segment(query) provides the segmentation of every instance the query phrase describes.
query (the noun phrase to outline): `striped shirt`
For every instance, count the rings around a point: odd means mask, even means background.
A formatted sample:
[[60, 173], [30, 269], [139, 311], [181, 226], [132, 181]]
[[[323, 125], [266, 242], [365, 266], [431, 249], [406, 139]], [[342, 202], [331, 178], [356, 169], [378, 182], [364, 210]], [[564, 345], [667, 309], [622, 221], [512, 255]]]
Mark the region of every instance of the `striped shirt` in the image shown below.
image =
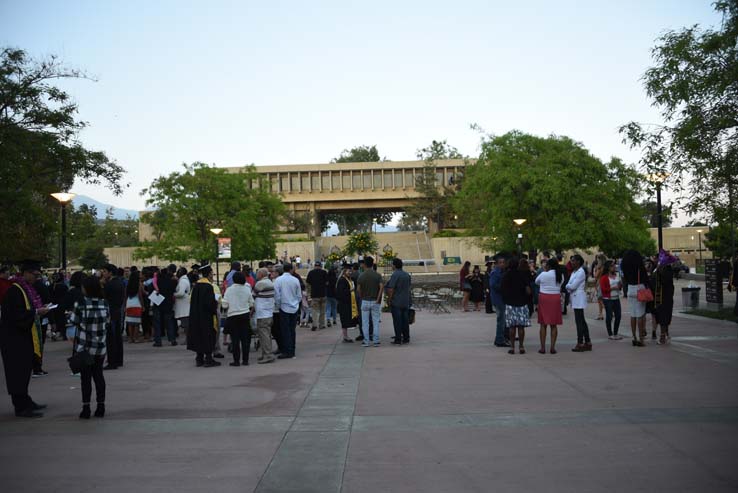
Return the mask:
[[82, 302], [76, 302], [70, 320], [75, 327], [74, 350], [77, 353], [86, 351], [93, 356], [104, 356], [106, 353], [106, 329], [110, 321], [110, 309], [107, 301], [100, 298], [91, 298], [85, 297]]
[[255, 301], [256, 319], [261, 319], [272, 318], [274, 311], [274, 284], [269, 278], [263, 278], [255, 284], [253, 291], [254, 301]]

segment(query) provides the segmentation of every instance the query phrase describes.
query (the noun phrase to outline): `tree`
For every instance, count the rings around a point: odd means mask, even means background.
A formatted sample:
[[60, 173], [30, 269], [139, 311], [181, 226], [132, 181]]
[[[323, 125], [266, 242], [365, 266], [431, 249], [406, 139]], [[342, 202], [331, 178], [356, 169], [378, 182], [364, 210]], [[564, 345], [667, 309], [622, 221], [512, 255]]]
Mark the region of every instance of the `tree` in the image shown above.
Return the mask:
[[[384, 226], [390, 222], [392, 218], [392, 212], [372, 210], [367, 212], [350, 212], [339, 214], [327, 214], [324, 231], [328, 228], [328, 222], [332, 222], [336, 224], [339, 230], [339, 234], [346, 235], [357, 232], [364, 232], [371, 231], [373, 224]], [[377, 149], [376, 144], [372, 146], [360, 146], [349, 149], [344, 149], [338, 158], [334, 158], [331, 162], [338, 163], [378, 162], [382, 160]]]
[[[157, 209], [156, 214], [143, 214], [140, 220], [152, 226], [156, 240], [144, 242], [135, 252], [135, 258], [143, 259], [155, 256], [172, 261], [186, 261], [192, 259], [214, 259], [216, 239], [210, 228], [223, 228], [222, 236], [232, 238], [232, 256], [234, 260], [254, 260], [272, 258], [275, 253], [275, 235], [278, 226], [283, 219], [284, 207], [279, 197], [269, 192], [265, 183], [258, 182], [258, 174], [252, 166], [234, 173], [198, 162], [190, 165], [184, 164], [184, 171], [157, 178], [142, 194], [150, 194], [146, 204]], [[249, 187], [250, 183], [259, 183], [255, 188]]]
[[13, 241], [3, 242], [0, 248], [0, 258], [15, 261], [28, 257], [46, 260], [57, 250], [59, 205], [49, 194], [70, 189], [76, 178], [91, 184], [105, 183], [114, 194], [121, 194], [124, 185], [121, 180], [125, 171], [102, 152], [87, 150], [78, 140], [79, 133], [88, 123], [76, 120], [77, 106], [66, 92], [53, 85], [54, 80], [87, 78], [81, 71], [64, 68], [55, 56], [35, 62], [24, 50], [5, 48], [0, 53], [0, 211], [0, 231]]
[[[713, 254], [714, 258], [730, 259], [732, 250], [731, 243], [731, 236], [730, 225], [723, 223], [709, 229], [704, 235], [704, 247], [710, 250]], [[731, 233], [735, 234], [736, 230]]]
[[[657, 202], [648, 200], [639, 203], [644, 212], [644, 218], [652, 228], [658, 227], [658, 211]], [[672, 206], [662, 206], [662, 227], [670, 227], [672, 223]]]
[[430, 146], [418, 150], [416, 156], [425, 163], [420, 175], [416, 176], [415, 188], [419, 195], [415, 200], [412, 206], [403, 214], [403, 222], [408, 225], [415, 225], [435, 223], [440, 230], [453, 221], [453, 212], [451, 204], [451, 199], [461, 186], [461, 180], [457, 179], [452, 183], [440, 183], [437, 178], [436, 167], [437, 160], [458, 159], [465, 159], [455, 147], [449, 145], [446, 140], [440, 141], [433, 140]]
[[[643, 151], [642, 164], [646, 172], [669, 172], [670, 176], [665, 184], [680, 192], [686, 211], [690, 214], [706, 215], [711, 222], [723, 223], [718, 217], [720, 211], [726, 211], [730, 231], [735, 231], [738, 215], [738, 91], [738, 0], [718, 0], [713, 7], [724, 16], [719, 30], [703, 29], [696, 25], [676, 31], [669, 31], [660, 37], [652, 52], [655, 65], [647, 70], [644, 76], [644, 83], [647, 94], [661, 113], [664, 125], [647, 125], [631, 121], [620, 129], [626, 141]], [[735, 234], [731, 238], [731, 250], [735, 251]]]
[[79, 264], [85, 269], [99, 269], [108, 262], [108, 257], [105, 255], [101, 246], [92, 245], [85, 248], [78, 260]]
[[487, 248], [515, 250], [518, 228], [512, 221], [517, 218], [527, 219], [521, 229], [525, 248], [563, 250], [577, 248], [583, 249], [598, 246], [611, 256], [631, 247], [649, 254], [655, 250], [642, 210], [634, 200], [639, 177], [635, 171], [616, 159], [604, 164], [588, 152], [584, 147], [567, 137], [552, 136], [543, 138], [515, 131], [499, 136], [489, 136], [483, 141], [481, 154], [477, 162], [466, 167], [464, 185], [453, 201], [454, 209], [475, 234], [488, 238]]

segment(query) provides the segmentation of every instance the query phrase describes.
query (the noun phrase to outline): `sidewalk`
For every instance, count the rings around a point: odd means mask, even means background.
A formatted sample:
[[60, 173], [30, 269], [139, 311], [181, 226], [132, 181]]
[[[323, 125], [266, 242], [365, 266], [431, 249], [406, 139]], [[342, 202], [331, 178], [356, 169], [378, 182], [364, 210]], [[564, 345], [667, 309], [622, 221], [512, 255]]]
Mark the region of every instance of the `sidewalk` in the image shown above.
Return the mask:
[[627, 339], [608, 342], [603, 322], [595, 320], [597, 306], [589, 306], [588, 319], [595, 349], [590, 353], [571, 353], [576, 334], [571, 313], [561, 329], [557, 355], [538, 355], [537, 326], [526, 331], [527, 354], [512, 356], [490, 344], [496, 316], [476, 312], [439, 315], [419, 311], [410, 346], [390, 346], [391, 318], [382, 314], [382, 347], [364, 349], [358, 344], [341, 344], [339, 330], [298, 330], [297, 359], [244, 367], [194, 368], [194, 356], [181, 346], [156, 349], [142, 344], [126, 345], [125, 368], [105, 373], [108, 385], [108, 413], [103, 420], [78, 421], [80, 402], [79, 379], [69, 376], [65, 360], [70, 347], [61, 342], [48, 343], [45, 366], [51, 375], [31, 381], [32, 397], [50, 406], [44, 419], [27, 421], [12, 417], [9, 397], [0, 409], [0, 491], [192, 491], [327, 492], [604, 491], [735, 491], [738, 487], [738, 325], [711, 320], [674, 317], [671, 345], [636, 348], [629, 343], [627, 317], [620, 331]]

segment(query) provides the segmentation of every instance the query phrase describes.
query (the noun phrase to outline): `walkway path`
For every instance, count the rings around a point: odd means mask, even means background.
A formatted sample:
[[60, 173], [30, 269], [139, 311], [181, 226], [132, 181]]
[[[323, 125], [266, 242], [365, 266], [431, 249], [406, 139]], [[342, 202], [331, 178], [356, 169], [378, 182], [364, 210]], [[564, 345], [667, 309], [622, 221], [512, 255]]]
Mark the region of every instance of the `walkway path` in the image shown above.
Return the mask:
[[590, 307], [590, 325], [595, 340], [593, 353], [570, 353], [575, 334], [571, 315], [565, 319], [557, 355], [537, 354], [537, 330], [528, 330], [526, 355], [511, 356], [489, 344], [495, 316], [482, 313], [418, 314], [418, 323], [412, 327], [412, 344], [403, 348], [389, 345], [390, 318], [383, 314], [382, 347], [365, 349], [358, 344], [337, 344], [338, 332], [298, 329], [298, 358], [273, 364], [242, 367], [194, 368], [194, 358], [182, 347], [126, 346], [126, 368], [108, 373], [108, 416], [103, 420], [79, 421], [80, 383], [65, 370], [66, 345], [49, 343], [46, 366], [51, 375], [32, 381], [32, 396], [50, 407], [44, 419], [29, 421], [13, 419], [7, 397], [0, 414], [0, 491], [147, 491], [294, 492], [630, 491], [735, 491], [738, 487], [738, 325], [711, 320], [675, 317], [672, 345], [633, 348], [627, 340], [607, 341], [604, 327]]

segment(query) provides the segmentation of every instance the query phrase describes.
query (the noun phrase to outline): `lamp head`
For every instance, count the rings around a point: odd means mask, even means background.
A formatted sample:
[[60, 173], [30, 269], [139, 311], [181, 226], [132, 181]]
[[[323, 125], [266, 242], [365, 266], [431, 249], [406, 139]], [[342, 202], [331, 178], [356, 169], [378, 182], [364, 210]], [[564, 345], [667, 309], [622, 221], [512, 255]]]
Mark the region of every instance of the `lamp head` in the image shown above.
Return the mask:
[[663, 172], [653, 172], [655, 173], [650, 173], [646, 175], [646, 179], [650, 182], [656, 184], [660, 184], [666, 181], [669, 177], [671, 173]]
[[77, 194], [65, 192], [57, 192], [59, 193], [55, 193], [49, 194], [53, 197], [61, 203], [61, 204], [65, 204], [70, 202], [76, 195]]
[[697, 231], [698, 233], [702, 233], [704, 231], [702, 229], [698, 229]]
[[521, 226], [527, 221], [527, 219], [521, 218], [519, 219], [514, 219], [513, 221], [516, 225]]
[[221, 228], [211, 228], [210, 231], [211, 232], [216, 235], [218, 235], [224, 230]]

